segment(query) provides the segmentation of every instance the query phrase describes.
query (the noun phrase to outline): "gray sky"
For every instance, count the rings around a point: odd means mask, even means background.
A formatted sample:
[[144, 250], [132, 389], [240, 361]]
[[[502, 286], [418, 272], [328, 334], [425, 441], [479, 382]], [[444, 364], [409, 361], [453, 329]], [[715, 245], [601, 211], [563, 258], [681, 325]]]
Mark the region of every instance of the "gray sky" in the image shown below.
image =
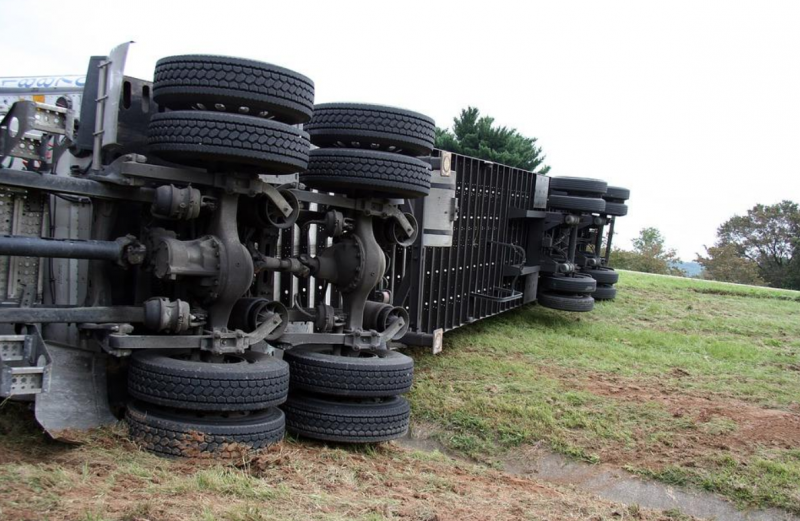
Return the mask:
[[527, 135], [538, 137], [554, 175], [598, 177], [633, 190], [629, 216], [619, 222], [620, 244], [626, 247], [642, 226], [657, 226], [686, 261], [714, 241], [716, 227], [726, 219], [759, 203], [772, 204], [786, 197], [800, 202], [800, 1], [727, 1], [417, 2], [318, 2], [152, 1], [120, 2], [0, 0], [0, 76], [83, 73], [90, 54], [104, 54], [120, 41], [136, 40], [129, 57], [128, 74], [150, 80], [156, 59], [178, 53], [206, 53], [250, 57], [291, 68], [315, 80], [317, 102], [358, 101], [401, 106], [430, 115], [443, 127], [468, 104]]

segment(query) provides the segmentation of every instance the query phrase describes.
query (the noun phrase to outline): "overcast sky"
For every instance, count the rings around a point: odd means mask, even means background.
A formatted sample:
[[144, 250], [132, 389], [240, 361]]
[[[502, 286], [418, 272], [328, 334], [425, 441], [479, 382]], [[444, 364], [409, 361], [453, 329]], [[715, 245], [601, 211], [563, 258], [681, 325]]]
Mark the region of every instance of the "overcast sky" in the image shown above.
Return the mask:
[[89, 55], [107, 53], [116, 43], [136, 40], [129, 56], [127, 74], [151, 80], [157, 58], [179, 53], [208, 53], [248, 57], [281, 65], [305, 74], [316, 82], [316, 102], [357, 101], [401, 106], [433, 116], [439, 126], [448, 126], [461, 109], [470, 104], [526, 135], [538, 137], [554, 175], [597, 177], [632, 190], [629, 216], [619, 221], [620, 245], [627, 246], [641, 227], [657, 226], [686, 261], [714, 241], [716, 227], [726, 219], [759, 203], [772, 204], [786, 197], [800, 202], [800, 1], [708, 1], [434, 2], [318, 2], [152, 1], [118, 2], [0, 0], [0, 76], [84, 73]]

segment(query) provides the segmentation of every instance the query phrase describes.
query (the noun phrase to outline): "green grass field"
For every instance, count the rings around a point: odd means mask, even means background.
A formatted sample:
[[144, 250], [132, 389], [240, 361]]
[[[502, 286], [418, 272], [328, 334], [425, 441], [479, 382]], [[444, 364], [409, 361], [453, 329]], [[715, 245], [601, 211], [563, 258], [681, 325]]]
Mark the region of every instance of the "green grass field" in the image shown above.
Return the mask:
[[721, 493], [744, 506], [775, 506], [800, 513], [800, 294], [623, 272], [616, 302], [599, 304], [591, 314], [570, 314], [531, 306], [446, 334], [444, 353], [434, 356], [420, 349], [413, 352], [417, 362], [415, 387], [411, 394], [415, 424], [437, 436], [447, 447], [478, 460], [479, 465], [392, 444], [369, 447], [330, 446], [292, 439], [233, 466], [204, 461], [164, 460], [141, 451], [126, 438], [124, 425], [89, 433], [78, 446], [49, 441], [20, 404], [0, 405], [0, 520], [152, 521], [186, 519], [199, 521], [322, 520], [561, 520], [612, 519], [658, 521], [691, 519], [676, 512], [658, 513], [614, 505], [573, 489], [503, 473], [499, 462], [524, 456], [531, 445], [544, 445], [571, 458], [623, 468], [660, 480]]
[[434, 356], [418, 350], [415, 386], [411, 396], [415, 418], [437, 426], [439, 438], [450, 447], [488, 463], [522, 445], [545, 440], [553, 450], [585, 461], [614, 464], [670, 483], [694, 486], [723, 494], [746, 506], [774, 506], [800, 513], [800, 293], [624, 272], [619, 283], [619, 296], [614, 302], [599, 303], [591, 314], [569, 314], [531, 306], [446, 334], [443, 354]]

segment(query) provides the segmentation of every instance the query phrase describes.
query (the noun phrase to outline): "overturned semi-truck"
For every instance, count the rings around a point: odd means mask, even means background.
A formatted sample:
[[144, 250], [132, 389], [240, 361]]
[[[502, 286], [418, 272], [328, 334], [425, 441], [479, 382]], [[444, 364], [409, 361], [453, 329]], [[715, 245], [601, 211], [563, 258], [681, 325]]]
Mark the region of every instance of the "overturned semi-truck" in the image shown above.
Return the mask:
[[303, 437], [340, 442], [370, 443], [396, 439], [408, 429], [410, 409], [402, 395], [412, 387], [413, 359], [399, 352], [406, 346], [426, 346], [438, 353], [446, 331], [531, 303], [569, 312], [590, 312], [596, 301], [615, 298], [617, 274], [608, 264], [615, 219], [626, 214], [629, 191], [592, 178], [553, 177], [435, 149], [433, 119], [399, 108], [351, 103], [314, 104], [314, 83], [289, 69], [251, 60], [207, 55], [172, 56], [157, 61], [152, 82], [124, 75], [127, 43], [91, 60], [86, 74], [53, 103], [52, 85], [23, 81], [0, 89], [7, 103], [0, 132], [0, 397], [30, 402], [39, 423], [53, 436], [126, 419], [132, 437], [148, 450], [165, 456], [208, 455], [224, 457], [277, 442], [286, 430]]

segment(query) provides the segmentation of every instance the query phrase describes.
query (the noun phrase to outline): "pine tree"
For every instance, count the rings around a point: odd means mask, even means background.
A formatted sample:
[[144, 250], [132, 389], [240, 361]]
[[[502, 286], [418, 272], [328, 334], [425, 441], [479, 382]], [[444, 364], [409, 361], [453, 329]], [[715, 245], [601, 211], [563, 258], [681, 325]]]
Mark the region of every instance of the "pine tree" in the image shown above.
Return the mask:
[[551, 169], [543, 163], [546, 157], [537, 145], [537, 138], [528, 138], [521, 135], [516, 129], [494, 125], [494, 118], [487, 116], [480, 116], [479, 110], [473, 106], [461, 111], [460, 116], [454, 119], [452, 130], [436, 128], [436, 147], [445, 150], [523, 169], [545, 174]]

